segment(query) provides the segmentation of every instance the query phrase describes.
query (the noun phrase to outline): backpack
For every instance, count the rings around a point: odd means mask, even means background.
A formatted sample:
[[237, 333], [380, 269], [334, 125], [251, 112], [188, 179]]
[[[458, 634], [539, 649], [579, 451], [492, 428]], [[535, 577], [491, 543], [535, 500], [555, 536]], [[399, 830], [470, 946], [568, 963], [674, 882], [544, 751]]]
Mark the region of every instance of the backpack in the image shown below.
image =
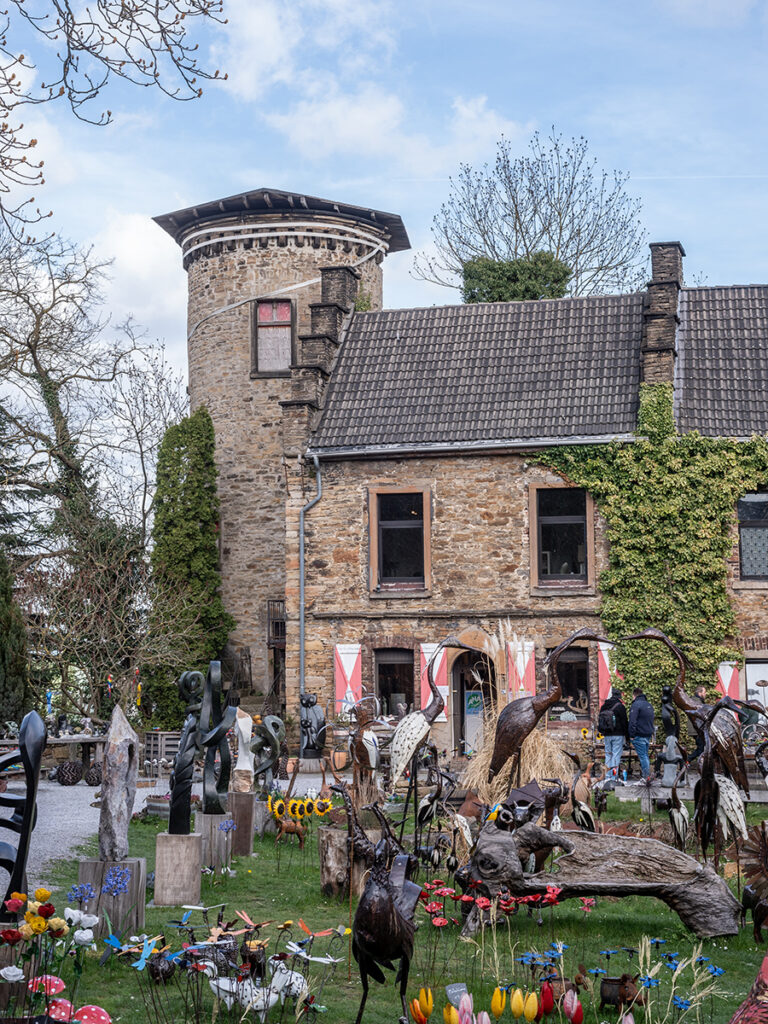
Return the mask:
[[597, 726], [599, 732], [603, 735], [611, 735], [616, 727], [616, 717], [612, 709], [608, 709], [604, 706], [599, 713]]

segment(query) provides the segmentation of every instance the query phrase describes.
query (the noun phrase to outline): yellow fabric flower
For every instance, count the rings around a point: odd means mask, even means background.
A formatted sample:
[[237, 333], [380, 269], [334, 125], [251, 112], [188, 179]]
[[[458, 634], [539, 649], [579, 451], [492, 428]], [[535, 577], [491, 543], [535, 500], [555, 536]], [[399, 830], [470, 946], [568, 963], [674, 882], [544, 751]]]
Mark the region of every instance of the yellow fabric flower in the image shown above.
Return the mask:
[[38, 915], [33, 915], [31, 920], [28, 922], [34, 934], [42, 934], [48, 927], [47, 921], [42, 917]]
[[27, 910], [33, 914], [37, 914], [37, 912], [41, 904], [41, 901], [36, 901], [30, 900], [27, 905]]
[[24, 939], [27, 940], [31, 939], [33, 937], [34, 933], [28, 922], [20, 925], [18, 930]]
[[64, 919], [57, 917], [51, 917], [48, 921], [48, 926], [52, 933], [61, 933], [56, 937], [63, 937], [69, 932], [69, 926]]
[[25, 903], [27, 899], [27, 894], [23, 894], [18, 892], [13, 892], [10, 898], [13, 899], [20, 900]]
[[51, 895], [51, 891], [45, 888], [41, 887], [36, 889], [34, 895], [35, 899], [41, 903], [47, 902]]

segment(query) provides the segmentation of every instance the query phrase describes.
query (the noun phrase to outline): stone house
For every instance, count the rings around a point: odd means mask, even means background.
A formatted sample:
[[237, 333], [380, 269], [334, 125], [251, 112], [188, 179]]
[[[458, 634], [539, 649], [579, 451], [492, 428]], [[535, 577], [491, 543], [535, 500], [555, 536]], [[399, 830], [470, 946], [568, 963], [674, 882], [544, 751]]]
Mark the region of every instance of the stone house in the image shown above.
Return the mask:
[[[651, 244], [652, 279], [643, 293], [543, 301], [381, 310], [384, 255], [410, 247], [403, 223], [396, 215], [271, 189], [261, 189], [155, 218], [179, 242], [188, 276], [189, 389], [192, 408], [205, 402], [214, 420], [220, 473], [222, 590], [226, 605], [237, 621], [231, 643], [249, 650], [257, 690], [278, 689], [289, 713], [296, 715], [300, 690], [316, 693], [331, 715], [363, 692], [376, 692], [386, 713], [423, 699], [426, 663], [441, 638], [468, 628], [501, 638], [488, 659], [448, 653], [436, 668], [447, 711], [435, 729], [439, 745], [458, 754], [477, 747], [482, 731], [482, 710], [494, 686], [503, 696], [542, 685], [545, 653], [581, 625], [600, 627], [598, 579], [608, 560], [606, 528], [589, 495], [532, 460], [532, 454], [554, 445], [634, 440], [641, 383], [673, 383], [678, 430], [735, 438], [768, 433], [768, 287], [684, 288], [682, 247], [678, 242]], [[726, 692], [763, 696], [753, 685], [768, 675], [768, 493], [740, 500], [728, 580], [746, 665], [720, 665], [721, 686]], [[593, 721], [611, 682], [607, 649], [594, 645], [570, 650], [563, 666], [564, 701], [550, 716], [552, 725]]]

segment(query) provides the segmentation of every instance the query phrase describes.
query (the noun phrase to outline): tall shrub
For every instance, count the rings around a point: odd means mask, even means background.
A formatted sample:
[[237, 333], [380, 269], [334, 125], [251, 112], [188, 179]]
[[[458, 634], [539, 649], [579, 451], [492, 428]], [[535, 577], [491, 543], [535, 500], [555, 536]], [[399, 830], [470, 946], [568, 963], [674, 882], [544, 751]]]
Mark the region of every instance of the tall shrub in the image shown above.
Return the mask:
[[19, 721], [26, 710], [28, 678], [26, 632], [21, 612], [13, 600], [11, 572], [5, 555], [0, 550], [0, 712], [3, 721]]
[[173, 682], [181, 670], [188, 668], [205, 669], [209, 661], [219, 656], [235, 623], [225, 609], [221, 598], [218, 544], [219, 524], [219, 503], [216, 486], [215, 441], [213, 424], [208, 410], [203, 407], [166, 431], [158, 456], [153, 539], [152, 568], [161, 580], [183, 595], [191, 633], [186, 664], [169, 666], [165, 672], [158, 672], [143, 681], [143, 702], [155, 725], [174, 727], [180, 723], [183, 711]]

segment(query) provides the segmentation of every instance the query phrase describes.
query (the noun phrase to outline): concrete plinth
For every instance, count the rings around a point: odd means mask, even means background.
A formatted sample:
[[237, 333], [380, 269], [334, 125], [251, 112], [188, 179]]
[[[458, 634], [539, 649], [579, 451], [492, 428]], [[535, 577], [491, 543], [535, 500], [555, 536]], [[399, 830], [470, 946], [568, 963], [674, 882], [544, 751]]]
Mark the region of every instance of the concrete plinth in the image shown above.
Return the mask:
[[[202, 834], [202, 858], [204, 866], [212, 868], [215, 872], [219, 872], [222, 867], [229, 866], [232, 844], [232, 832], [225, 832], [219, 826], [229, 819], [227, 815], [215, 814], [207, 814], [200, 812], [195, 812], [195, 832]], [[233, 794], [229, 794], [227, 799], [231, 800]]]
[[202, 849], [202, 834], [179, 835], [159, 833], [156, 840], [156, 854], [154, 904], [158, 906], [181, 906], [185, 904], [199, 904], [201, 891]]
[[232, 834], [231, 851], [233, 856], [249, 856], [253, 851], [253, 843], [255, 823], [255, 796], [252, 792], [242, 793], [233, 791], [229, 793], [228, 804], [229, 812], [237, 827]]
[[322, 769], [322, 763], [320, 759], [306, 756], [301, 756], [299, 763], [299, 772], [303, 773], [320, 774]]
[[[99, 937], [108, 933], [104, 912], [106, 911], [114, 929], [122, 926], [124, 936], [143, 932], [145, 921], [146, 889], [146, 860], [142, 858], [126, 858], [120, 861], [103, 861], [97, 858], [80, 859], [78, 866], [78, 884], [90, 884], [97, 894], [96, 898], [87, 903], [87, 913], [99, 916], [100, 922], [94, 929], [95, 936]], [[113, 895], [102, 891], [103, 884], [111, 868], [130, 871], [126, 891]]]

